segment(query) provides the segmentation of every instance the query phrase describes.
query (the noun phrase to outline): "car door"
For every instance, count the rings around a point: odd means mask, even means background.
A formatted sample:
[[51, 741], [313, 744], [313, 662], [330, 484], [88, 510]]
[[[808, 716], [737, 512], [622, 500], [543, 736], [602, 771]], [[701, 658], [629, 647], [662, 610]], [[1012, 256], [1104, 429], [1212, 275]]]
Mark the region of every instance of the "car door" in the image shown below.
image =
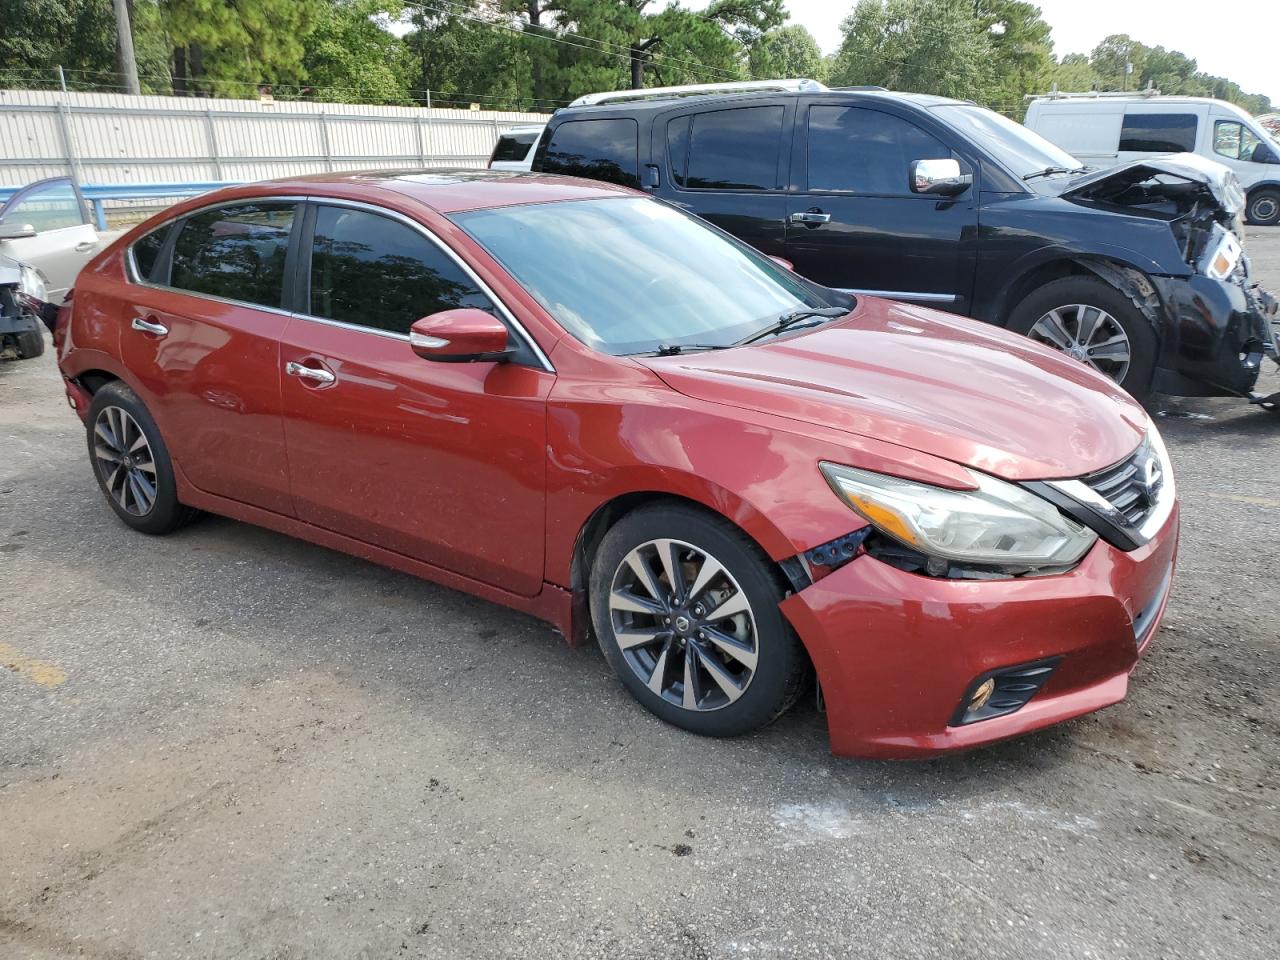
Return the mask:
[[410, 324], [426, 315], [460, 306], [492, 311], [517, 335], [515, 321], [453, 253], [426, 228], [399, 215], [360, 205], [317, 203], [308, 214], [299, 282], [305, 308], [288, 324], [281, 354], [285, 431], [296, 511], [301, 520], [518, 594], [533, 596], [543, 588], [546, 398], [555, 377], [541, 355], [518, 356], [510, 362], [442, 363], [414, 355], [407, 340]]
[[49, 302], [60, 303], [79, 271], [99, 247], [99, 237], [77, 188], [70, 178], [62, 177], [37, 182], [17, 192], [0, 209], [0, 253], [37, 267], [46, 277]]
[[284, 280], [299, 204], [291, 200], [254, 200], [220, 205], [191, 213], [136, 240], [129, 249], [128, 264], [133, 278], [111, 302], [121, 334], [121, 358], [143, 391], [182, 476], [201, 491], [283, 514], [293, 512], [280, 411], [280, 340], [290, 316], [284, 305]]
[[765, 253], [785, 256], [787, 199], [785, 193], [788, 157], [784, 144], [794, 108], [794, 98], [753, 99], [750, 104], [725, 108], [678, 111], [656, 118], [652, 126], [652, 158], [666, 158], [667, 183], [656, 190], [664, 199], [709, 221]]
[[800, 274], [827, 286], [936, 306], [962, 313], [969, 311], [976, 248], [978, 183], [954, 199], [914, 194], [909, 185], [911, 163], [917, 159], [958, 158], [964, 171], [974, 175], [974, 164], [943, 141], [943, 134], [890, 110], [838, 101], [804, 103], [797, 119], [793, 150], [793, 193], [788, 196], [785, 256]]

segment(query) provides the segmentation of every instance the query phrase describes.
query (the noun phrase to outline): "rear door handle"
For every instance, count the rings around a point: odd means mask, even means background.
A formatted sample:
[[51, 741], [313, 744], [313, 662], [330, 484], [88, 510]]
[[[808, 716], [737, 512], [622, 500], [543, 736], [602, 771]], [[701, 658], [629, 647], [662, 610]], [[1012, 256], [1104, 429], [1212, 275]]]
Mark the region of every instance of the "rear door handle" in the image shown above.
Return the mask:
[[831, 218], [830, 214], [817, 211], [808, 211], [791, 213], [790, 220], [796, 223], [811, 223], [818, 224], [830, 222]]
[[330, 384], [336, 381], [336, 375], [327, 370], [309, 367], [297, 362], [290, 361], [286, 363], [285, 370], [287, 374], [322, 384]]
[[84, 241], [77, 244], [74, 248], [76, 252], [86, 252], [94, 249], [97, 245], [97, 240], [93, 241]]
[[132, 329], [160, 336], [165, 336], [169, 332], [169, 328], [161, 323], [149, 321], [139, 317], [135, 317], [131, 323]]

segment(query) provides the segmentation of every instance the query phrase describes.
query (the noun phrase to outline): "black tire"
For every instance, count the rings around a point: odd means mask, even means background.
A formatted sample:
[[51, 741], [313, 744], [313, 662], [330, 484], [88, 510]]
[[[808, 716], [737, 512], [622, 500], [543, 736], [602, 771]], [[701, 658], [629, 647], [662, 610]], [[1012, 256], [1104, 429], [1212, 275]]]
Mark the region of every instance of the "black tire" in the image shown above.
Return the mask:
[[[178, 501], [172, 464], [160, 431], [143, 403], [127, 385], [119, 381], [113, 381], [103, 386], [95, 393], [87, 415], [86, 430], [90, 461], [100, 488], [110, 507], [125, 524], [139, 532], [155, 535], [167, 534], [191, 522], [200, 513]], [[97, 431], [100, 416], [119, 417], [115, 411], [124, 411], [144, 436], [154, 471], [154, 496], [145, 512], [133, 512], [128, 508], [129, 494], [124, 494], [126, 503], [122, 504], [109, 484], [110, 478], [98, 451], [100, 438]], [[136, 497], [133, 501], [135, 509], [138, 505]]]
[[[736, 527], [708, 512], [682, 504], [670, 503], [645, 506], [623, 517], [605, 534], [594, 559], [590, 580], [590, 606], [597, 639], [608, 662], [632, 695], [657, 717], [691, 732], [716, 737], [737, 736], [771, 723], [792, 706], [803, 689], [810, 667], [800, 642], [778, 607], [786, 592], [764, 553]], [[754, 626], [755, 665], [738, 698], [716, 707], [692, 710], [651, 690], [619, 645], [611, 601], [614, 584], [627, 556], [642, 545], [664, 538], [683, 542], [717, 561], [729, 577], [713, 581], [723, 585], [719, 605], [739, 590], [748, 603]], [[668, 631], [681, 650], [696, 643], [699, 650], [714, 653], [736, 670], [742, 665], [727, 657], [713, 643], [675, 637], [674, 627]], [[708, 703], [723, 694], [708, 673], [704, 684]], [[718, 591], [707, 587], [698, 596], [711, 597]], [[670, 660], [677, 673], [683, 661]]]
[[46, 345], [41, 327], [36, 327], [35, 329], [16, 334], [17, 349], [21, 359], [31, 359], [39, 357], [44, 353]]
[[1246, 206], [1246, 218], [1251, 224], [1263, 226], [1272, 226], [1280, 224], [1280, 190], [1269, 188], [1263, 188], [1252, 191], [1248, 196]]
[[[1054, 311], [1080, 305], [1097, 308], [1110, 315], [1123, 331], [1128, 340], [1130, 352], [1128, 366], [1116, 382], [1141, 403], [1150, 395], [1158, 348], [1158, 341], [1149, 321], [1140, 308], [1131, 298], [1099, 278], [1090, 276], [1069, 276], [1051, 282], [1035, 290], [1014, 307], [1009, 317], [1008, 329], [1028, 336], [1039, 320]], [[1060, 349], [1057, 345], [1039, 336], [1034, 336], [1039, 342]]]

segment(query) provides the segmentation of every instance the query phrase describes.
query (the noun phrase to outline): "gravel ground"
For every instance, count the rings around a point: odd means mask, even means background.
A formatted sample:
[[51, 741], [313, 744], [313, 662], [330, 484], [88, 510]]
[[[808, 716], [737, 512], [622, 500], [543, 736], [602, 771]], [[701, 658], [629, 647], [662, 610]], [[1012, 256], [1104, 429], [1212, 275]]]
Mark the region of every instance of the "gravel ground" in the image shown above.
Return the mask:
[[[627, 697], [593, 648], [570, 650], [542, 624], [451, 591], [252, 527], [212, 518], [163, 540], [134, 535], [113, 519], [92, 482], [79, 423], [62, 402], [52, 358], [0, 367], [0, 572], [0, 846], [0, 958], [34, 958], [566, 958], [872, 957], [1216, 958], [1273, 960], [1280, 952], [1280, 682], [1274, 600], [1280, 491], [1280, 418], [1235, 400], [1160, 402], [1185, 505], [1181, 565], [1166, 625], [1122, 705], [1038, 735], [964, 756], [911, 764], [840, 761], [829, 756], [822, 719], [808, 702], [760, 735], [723, 743], [694, 738], [654, 720]], [[1280, 291], [1280, 230], [1256, 231], [1250, 247], [1263, 279]]]

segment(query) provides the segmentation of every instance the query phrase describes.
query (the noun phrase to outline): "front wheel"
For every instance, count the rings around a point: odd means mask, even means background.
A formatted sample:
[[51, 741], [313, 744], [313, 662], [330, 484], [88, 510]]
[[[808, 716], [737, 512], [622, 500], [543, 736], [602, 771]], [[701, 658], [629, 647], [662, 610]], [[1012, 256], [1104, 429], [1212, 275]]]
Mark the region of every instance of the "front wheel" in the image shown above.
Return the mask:
[[608, 661], [632, 695], [659, 718], [693, 732], [713, 736], [737, 736], [772, 722], [792, 705], [802, 689], [809, 664], [796, 636], [778, 608], [784, 593], [766, 558], [744, 534], [720, 518], [680, 504], [646, 506], [624, 517], [605, 535], [594, 560], [590, 584], [591, 611], [597, 638]]
[[1272, 226], [1280, 224], [1280, 190], [1272, 189], [1258, 189], [1249, 194], [1246, 207], [1246, 219], [1252, 224], [1264, 226]]
[[1150, 394], [1156, 359], [1157, 340], [1150, 323], [1133, 301], [1111, 285], [1095, 277], [1070, 276], [1049, 283], [1028, 295], [1011, 312], [1008, 328], [1091, 366], [1117, 383], [1140, 402]]

